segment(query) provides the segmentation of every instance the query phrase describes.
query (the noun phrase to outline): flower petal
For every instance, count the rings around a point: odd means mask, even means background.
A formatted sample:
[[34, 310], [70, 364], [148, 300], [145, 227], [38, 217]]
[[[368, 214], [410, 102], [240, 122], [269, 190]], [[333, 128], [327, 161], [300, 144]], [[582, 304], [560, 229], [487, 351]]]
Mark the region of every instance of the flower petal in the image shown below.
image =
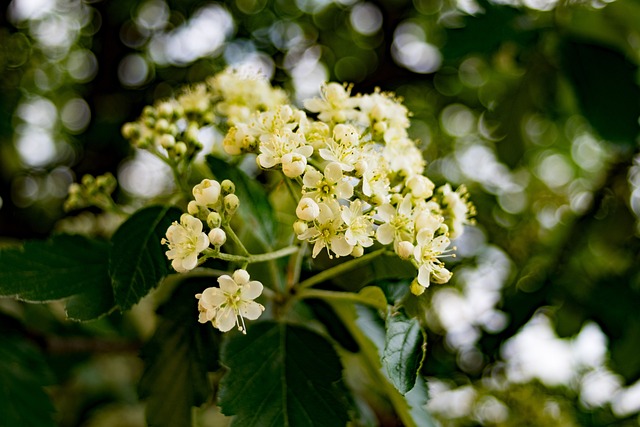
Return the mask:
[[263, 312], [263, 307], [259, 304], [253, 301], [248, 301], [240, 303], [239, 310], [240, 315], [245, 318], [250, 320], [254, 320], [258, 318]]
[[246, 301], [254, 299], [261, 295], [263, 290], [263, 286], [261, 282], [257, 281], [251, 281], [241, 287], [241, 299]]
[[229, 294], [235, 294], [238, 290], [239, 288], [235, 281], [228, 275], [223, 275], [218, 278], [218, 282], [221, 290]]

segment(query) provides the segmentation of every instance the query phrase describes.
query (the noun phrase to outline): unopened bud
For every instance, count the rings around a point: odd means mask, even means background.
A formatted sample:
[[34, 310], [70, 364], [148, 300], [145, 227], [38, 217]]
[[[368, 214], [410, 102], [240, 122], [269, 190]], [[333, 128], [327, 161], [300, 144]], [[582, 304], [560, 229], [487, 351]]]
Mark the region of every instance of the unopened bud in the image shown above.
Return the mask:
[[192, 192], [196, 201], [199, 205], [206, 206], [214, 205], [218, 202], [220, 195], [221, 189], [221, 185], [217, 181], [209, 179], [205, 179], [195, 186], [193, 188]]
[[426, 288], [419, 284], [417, 280], [418, 279], [414, 279], [410, 285], [410, 289], [411, 293], [417, 296], [419, 296], [424, 293], [424, 292]]
[[181, 156], [187, 153], [187, 147], [185, 143], [183, 142], [178, 142], [174, 147], [174, 151], [177, 156]]
[[351, 255], [355, 258], [361, 257], [364, 253], [364, 248], [360, 245], [355, 245], [352, 250]]
[[188, 204], [187, 209], [188, 213], [194, 216], [196, 216], [199, 212], [199, 205], [194, 201], [190, 201]]
[[396, 248], [396, 252], [400, 258], [405, 260], [410, 259], [413, 255], [414, 250], [414, 246], [411, 242], [407, 241], [402, 241], [398, 243]]
[[233, 215], [237, 209], [239, 205], [239, 198], [234, 194], [229, 194], [224, 197], [223, 201], [225, 210], [229, 215]]
[[214, 246], [219, 247], [223, 245], [226, 241], [226, 233], [220, 228], [213, 228], [209, 233], [208, 235], [210, 243]]
[[313, 199], [305, 197], [300, 200], [296, 209], [296, 214], [299, 219], [306, 221], [311, 221], [318, 217], [319, 213], [319, 207], [317, 203]]
[[307, 231], [308, 227], [305, 221], [296, 221], [293, 225], [294, 233], [295, 231], [296, 235], [300, 235]]
[[307, 163], [306, 157], [298, 153], [288, 153], [281, 157], [282, 164], [282, 168], [283, 172], [287, 177], [292, 178], [298, 177], [304, 173]]
[[158, 105], [157, 110], [159, 116], [165, 118], [170, 118], [173, 114], [173, 106], [168, 102], [163, 102]]
[[158, 140], [159, 145], [166, 149], [168, 149], [174, 146], [176, 142], [175, 137], [169, 134], [162, 134]]
[[221, 215], [217, 212], [210, 212], [207, 217], [207, 224], [210, 228], [214, 229], [220, 227], [222, 220]]
[[231, 181], [227, 179], [226, 179], [221, 182], [221, 190], [223, 195], [226, 195], [235, 193], [235, 184]]

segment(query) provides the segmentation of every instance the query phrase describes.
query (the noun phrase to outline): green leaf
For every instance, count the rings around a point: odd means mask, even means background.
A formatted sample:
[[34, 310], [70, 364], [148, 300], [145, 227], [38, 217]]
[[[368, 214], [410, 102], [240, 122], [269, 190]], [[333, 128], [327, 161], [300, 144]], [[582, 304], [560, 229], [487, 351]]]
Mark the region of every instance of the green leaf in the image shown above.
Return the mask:
[[139, 386], [140, 398], [147, 398], [146, 415], [149, 426], [170, 427], [192, 427], [192, 407], [200, 405], [209, 399], [213, 391], [207, 373], [219, 368], [218, 361], [220, 334], [209, 324], [198, 324], [198, 312], [195, 294], [212, 285], [212, 279], [190, 279], [181, 283], [169, 301], [158, 310], [160, 320], [155, 334], [143, 348], [141, 354], [145, 367]]
[[220, 388], [220, 406], [225, 415], [236, 415], [232, 425], [246, 427], [258, 426], [333, 427], [344, 426], [349, 420], [346, 390], [341, 386], [342, 368], [339, 358], [330, 343], [313, 331], [297, 326], [271, 322], [262, 322], [252, 326], [246, 335], [232, 335], [222, 348], [222, 362], [229, 367], [229, 372], [223, 377]]
[[206, 157], [208, 165], [216, 179], [220, 180], [229, 179], [234, 183], [236, 189], [235, 193], [238, 197], [240, 201], [239, 210], [239, 214], [246, 223], [247, 229], [255, 231], [267, 248], [271, 247], [276, 238], [276, 222], [273, 209], [268, 199], [268, 195], [258, 182], [236, 167], [216, 157], [210, 155]]
[[47, 241], [27, 241], [22, 248], [8, 248], [0, 250], [0, 296], [11, 296], [28, 302], [44, 302], [64, 298], [94, 287], [100, 287], [108, 278], [106, 258], [108, 247], [107, 243], [74, 235], [58, 235]]
[[31, 426], [55, 426], [52, 415], [55, 411], [49, 396], [42, 387], [50, 383], [51, 375], [42, 355], [38, 349], [30, 342], [7, 330], [6, 320], [2, 318], [3, 327], [0, 336], [0, 427]]
[[386, 321], [386, 335], [382, 363], [388, 377], [396, 388], [402, 395], [406, 395], [415, 385], [417, 376], [425, 356], [426, 342], [424, 334], [417, 319], [407, 317], [402, 311], [394, 313], [388, 313]]
[[636, 82], [637, 66], [618, 51], [608, 47], [576, 40], [566, 39], [562, 47], [563, 67], [574, 88], [582, 112], [593, 127], [604, 139], [627, 145], [634, 145], [638, 134], [638, 116], [640, 116], [640, 88]]
[[108, 280], [105, 280], [100, 286], [96, 286], [78, 294], [71, 296], [66, 303], [65, 309], [67, 317], [71, 320], [80, 321], [87, 321], [97, 319], [110, 312], [115, 308], [115, 303], [112, 288]]
[[112, 239], [112, 246], [109, 255], [109, 272], [111, 277], [115, 299], [122, 311], [126, 310], [133, 306], [162, 280], [170, 271], [164, 248], [161, 241], [172, 222], [178, 219], [181, 213], [177, 208], [162, 206], [151, 206], [138, 211], [119, 227]]
[[[412, 390], [403, 397], [383, 373], [381, 361], [385, 343], [385, 332], [383, 323], [376, 311], [364, 306], [355, 305], [349, 302], [339, 301], [330, 301], [332, 307], [355, 339], [360, 348], [360, 357], [361, 361], [358, 366], [367, 369], [372, 381], [371, 387], [375, 388], [386, 395], [384, 400], [376, 403], [382, 405], [390, 403], [399, 420], [399, 424], [408, 427], [436, 427], [435, 422], [425, 408], [427, 397], [423, 380], [419, 377], [413, 390]], [[369, 396], [372, 400], [379, 399], [378, 393]], [[358, 391], [364, 394], [369, 393], [369, 387]], [[362, 382], [359, 377], [358, 383]]]

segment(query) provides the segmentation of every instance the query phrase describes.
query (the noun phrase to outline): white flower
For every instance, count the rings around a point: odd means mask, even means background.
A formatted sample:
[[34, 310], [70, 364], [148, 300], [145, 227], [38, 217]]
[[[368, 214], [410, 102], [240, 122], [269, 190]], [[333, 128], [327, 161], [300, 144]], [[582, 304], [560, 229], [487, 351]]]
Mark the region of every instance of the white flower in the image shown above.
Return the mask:
[[202, 182], [193, 187], [192, 193], [193, 193], [197, 205], [211, 207], [215, 206], [218, 203], [221, 190], [221, 185], [217, 181], [209, 179], [204, 179]]
[[223, 275], [218, 278], [219, 288], [211, 287], [196, 295], [199, 301], [198, 306], [200, 314], [198, 319], [200, 323], [212, 322], [213, 326], [223, 332], [231, 330], [235, 324], [241, 332], [246, 333], [244, 319], [255, 320], [263, 313], [264, 307], [253, 300], [262, 294], [263, 286], [260, 281], [250, 281], [250, 277], [247, 271], [242, 269], [234, 271], [232, 278], [228, 275]]
[[469, 223], [469, 215], [474, 213], [473, 207], [468, 201], [468, 195], [464, 186], [460, 186], [456, 191], [452, 191], [451, 186], [448, 183], [437, 190], [442, 194], [442, 203], [444, 206], [450, 232], [450, 236], [453, 240], [458, 237], [463, 233], [465, 224]]
[[353, 188], [351, 184], [344, 179], [341, 167], [338, 163], [332, 162], [325, 167], [324, 174], [312, 168], [308, 168], [303, 178], [304, 189], [306, 197], [310, 197], [320, 202], [324, 202], [337, 199], [349, 199], [353, 194]]
[[299, 202], [296, 210], [296, 214], [299, 219], [306, 221], [311, 221], [318, 217], [320, 210], [318, 204], [312, 199], [307, 197], [303, 197]]
[[[296, 154], [300, 157], [304, 157], [305, 167], [306, 165], [306, 159], [312, 155], [314, 149], [310, 145], [306, 145], [303, 134], [294, 132], [287, 128], [285, 128], [280, 131], [264, 136], [261, 140], [259, 146], [259, 154], [257, 158], [257, 162], [259, 166], [266, 169], [271, 168], [279, 164], [283, 163], [283, 157], [288, 154]], [[304, 169], [297, 175], [294, 176], [299, 176]], [[287, 161], [291, 162], [292, 158]]]
[[434, 237], [437, 228], [431, 228], [425, 227], [419, 231], [416, 238], [417, 244], [414, 250], [414, 257], [419, 266], [418, 279], [418, 283], [424, 287], [428, 287], [431, 281], [438, 283], [444, 283], [448, 282], [452, 274], [445, 267], [443, 262], [438, 259], [446, 250], [450, 243], [449, 238], [445, 235]]
[[319, 212], [318, 217], [314, 220], [313, 225], [298, 236], [298, 239], [307, 241], [314, 244], [311, 257], [315, 258], [322, 249], [326, 247], [330, 258], [332, 258], [330, 251], [334, 252], [337, 256], [347, 256], [352, 252], [353, 246], [348, 243], [342, 231], [343, 222], [340, 213], [340, 208], [337, 202], [333, 201], [328, 203], [319, 203]]
[[341, 167], [343, 171], [352, 171], [357, 160], [358, 160], [357, 151], [360, 136], [355, 128], [349, 125], [337, 124], [333, 131], [333, 138], [328, 138], [325, 142], [325, 148], [320, 148], [319, 153], [322, 158], [330, 162], [337, 162]]
[[304, 103], [305, 108], [314, 113], [318, 113], [318, 119], [324, 122], [329, 122], [342, 123], [349, 119], [354, 118], [357, 112], [354, 108], [354, 102], [350, 95], [350, 89], [346, 88], [338, 83], [328, 83], [321, 88], [322, 98], [307, 99]]
[[363, 247], [368, 247], [373, 245], [373, 240], [371, 236], [373, 235], [373, 225], [370, 217], [363, 214], [362, 203], [358, 198], [350, 203], [350, 207], [342, 207], [341, 217], [344, 222], [346, 227], [345, 236], [346, 241], [351, 245], [359, 245]]
[[384, 223], [377, 228], [376, 237], [379, 242], [385, 245], [390, 243], [394, 240], [398, 242], [403, 241], [413, 241], [414, 226], [413, 221], [413, 214], [411, 197], [407, 194], [395, 209], [391, 204], [385, 204], [377, 208], [377, 214]]
[[172, 261], [172, 267], [178, 272], [185, 272], [191, 270], [197, 266], [198, 254], [209, 246], [209, 239], [203, 231], [203, 223], [198, 219], [188, 214], [183, 214], [180, 219], [180, 223], [174, 222], [168, 229], [166, 233], [166, 239], [162, 239], [161, 244], [168, 244], [169, 249], [166, 253], [167, 258]]
[[414, 246], [411, 242], [407, 241], [400, 241], [396, 246], [396, 252], [400, 258], [407, 260], [411, 258], [413, 255], [414, 250]]

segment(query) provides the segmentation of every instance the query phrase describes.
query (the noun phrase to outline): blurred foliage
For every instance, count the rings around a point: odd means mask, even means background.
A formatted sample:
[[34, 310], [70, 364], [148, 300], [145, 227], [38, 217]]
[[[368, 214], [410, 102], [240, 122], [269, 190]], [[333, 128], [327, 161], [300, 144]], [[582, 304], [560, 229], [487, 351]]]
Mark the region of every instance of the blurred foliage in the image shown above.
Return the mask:
[[[114, 196], [122, 199], [137, 196], [135, 178], [126, 183], [124, 167], [134, 153], [119, 134], [121, 125], [138, 117], [144, 105], [172, 94], [181, 85], [200, 81], [227, 64], [251, 62], [262, 67], [276, 82], [302, 96], [324, 79], [354, 82], [354, 92], [367, 92], [376, 87], [398, 93], [414, 113], [412, 130], [430, 163], [428, 174], [436, 182], [466, 183], [477, 208], [477, 230], [460, 244], [460, 258], [468, 258], [457, 271], [454, 286], [432, 289], [421, 301], [428, 333], [424, 374], [447, 382], [449, 388], [472, 386], [479, 405], [508, 406], [508, 417], [488, 418], [476, 410], [454, 419], [450, 413], [433, 410], [443, 425], [637, 425], [637, 404], [631, 413], [608, 403], [590, 404], [581, 398], [580, 381], [556, 389], [527, 381], [489, 387], [504, 359], [504, 346], [535, 316], [549, 316], [559, 336], [572, 337], [593, 321], [606, 336], [609, 351], [605, 363], [622, 386], [640, 380], [640, 248], [638, 218], [640, 211], [640, 166], [638, 154], [640, 1], [582, 2], [531, 0], [509, 2], [430, 0], [323, 1], [245, 0], [217, 4], [200, 0], [50, 1], [13, 0], [0, 14], [0, 241], [47, 236], [64, 216], [62, 205], [69, 184], [85, 174], [114, 173], [122, 183]], [[134, 354], [154, 332], [153, 301], [142, 301], [129, 316], [114, 313], [98, 321], [77, 325], [61, 321], [61, 306], [35, 307], [0, 300], [0, 310], [21, 325], [2, 333], [10, 345], [26, 354], [14, 376], [36, 363], [44, 371], [41, 355], [55, 376], [50, 389], [60, 426], [89, 425], [141, 425], [143, 419], [134, 385], [142, 373]], [[460, 339], [441, 302], [467, 298], [470, 312], [462, 321], [472, 338]], [[480, 274], [495, 300], [486, 307], [473, 297], [474, 280]], [[196, 414], [196, 424], [211, 425], [221, 418], [211, 407]], [[70, 215], [98, 223], [90, 209]], [[159, 329], [145, 349], [157, 345], [164, 329]], [[25, 374], [23, 380], [30, 388], [37, 379]], [[163, 328], [178, 326], [166, 315]], [[553, 404], [532, 407], [532, 403], [550, 400]], [[504, 319], [496, 325], [487, 318]]]

